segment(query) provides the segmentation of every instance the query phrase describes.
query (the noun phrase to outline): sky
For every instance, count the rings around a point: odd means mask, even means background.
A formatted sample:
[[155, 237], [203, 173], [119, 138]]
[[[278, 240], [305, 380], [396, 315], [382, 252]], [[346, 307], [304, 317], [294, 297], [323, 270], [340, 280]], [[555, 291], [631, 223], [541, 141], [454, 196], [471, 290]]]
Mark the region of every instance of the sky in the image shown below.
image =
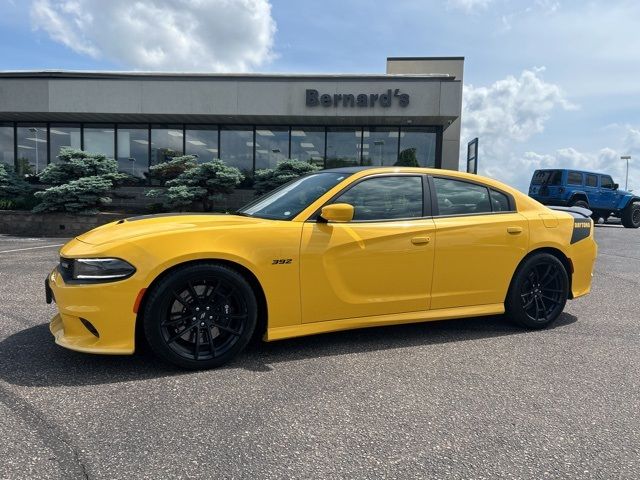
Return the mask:
[[624, 187], [626, 163], [619, 156], [632, 155], [628, 187], [640, 192], [640, 34], [640, 4], [637, 0], [581, 1], [547, 0], [397, 0], [390, 2], [347, 0], [0, 0], [0, 70], [48, 69], [239, 72], [352, 73], [384, 73], [387, 56], [465, 56], [461, 158], [467, 141], [480, 137], [479, 172], [525, 190], [535, 168], [567, 167], [609, 172]]

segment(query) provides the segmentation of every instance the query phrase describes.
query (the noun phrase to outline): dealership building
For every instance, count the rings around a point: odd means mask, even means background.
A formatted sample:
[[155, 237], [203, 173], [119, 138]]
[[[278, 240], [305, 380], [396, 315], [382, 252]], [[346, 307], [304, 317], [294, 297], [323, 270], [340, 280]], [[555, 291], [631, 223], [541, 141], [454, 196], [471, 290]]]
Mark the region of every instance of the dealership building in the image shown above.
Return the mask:
[[117, 160], [121, 170], [144, 180], [150, 166], [182, 153], [196, 155], [201, 163], [219, 158], [250, 176], [256, 169], [271, 168], [288, 157], [311, 162], [325, 168], [359, 165], [395, 165], [399, 158], [415, 160], [419, 165], [458, 170], [463, 64], [463, 57], [388, 57], [385, 74], [222, 74], [44, 71], [0, 71], [0, 161], [12, 165], [23, 174], [38, 174], [48, 163], [56, 162], [60, 148], [67, 146], [104, 154]]

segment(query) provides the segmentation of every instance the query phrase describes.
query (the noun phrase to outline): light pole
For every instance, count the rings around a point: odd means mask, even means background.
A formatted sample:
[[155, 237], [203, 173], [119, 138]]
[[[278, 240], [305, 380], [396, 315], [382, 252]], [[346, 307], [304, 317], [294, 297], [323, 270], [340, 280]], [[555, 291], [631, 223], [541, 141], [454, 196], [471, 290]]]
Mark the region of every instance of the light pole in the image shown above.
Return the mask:
[[620, 157], [622, 160], [626, 160], [626, 172], [625, 187], [625, 191], [629, 190], [628, 189], [628, 181], [629, 165], [629, 161], [631, 158], [631, 156], [629, 155], [625, 155]]
[[36, 176], [39, 172], [39, 168], [38, 149], [38, 140], [39, 142], [38, 136], [38, 132], [37, 128], [29, 128], [29, 131], [35, 134], [35, 144], [36, 164]]

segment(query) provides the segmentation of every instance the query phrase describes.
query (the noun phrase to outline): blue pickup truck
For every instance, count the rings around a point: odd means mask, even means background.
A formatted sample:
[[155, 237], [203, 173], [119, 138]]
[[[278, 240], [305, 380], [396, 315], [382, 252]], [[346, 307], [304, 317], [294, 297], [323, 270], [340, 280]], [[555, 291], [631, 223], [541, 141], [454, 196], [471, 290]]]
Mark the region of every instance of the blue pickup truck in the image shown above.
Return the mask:
[[627, 191], [620, 190], [610, 175], [598, 173], [566, 169], [542, 169], [534, 172], [529, 189], [529, 196], [546, 205], [555, 206], [576, 206], [592, 210], [592, 218], [596, 221], [600, 218], [607, 220], [609, 216], [619, 217], [626, 228], [640, 228], [640, 198]]

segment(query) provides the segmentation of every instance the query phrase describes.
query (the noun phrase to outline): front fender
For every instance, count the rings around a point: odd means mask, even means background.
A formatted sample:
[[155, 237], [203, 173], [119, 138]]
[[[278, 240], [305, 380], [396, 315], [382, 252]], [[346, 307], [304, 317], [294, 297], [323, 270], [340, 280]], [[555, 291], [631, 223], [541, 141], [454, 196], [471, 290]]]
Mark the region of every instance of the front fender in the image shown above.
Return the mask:
[[640, 197], [628, 194], [623, 196], [618, 203], [617, 208], [617, 210], [623, 210], [630, 204], [636, 202], [640, 202]]

